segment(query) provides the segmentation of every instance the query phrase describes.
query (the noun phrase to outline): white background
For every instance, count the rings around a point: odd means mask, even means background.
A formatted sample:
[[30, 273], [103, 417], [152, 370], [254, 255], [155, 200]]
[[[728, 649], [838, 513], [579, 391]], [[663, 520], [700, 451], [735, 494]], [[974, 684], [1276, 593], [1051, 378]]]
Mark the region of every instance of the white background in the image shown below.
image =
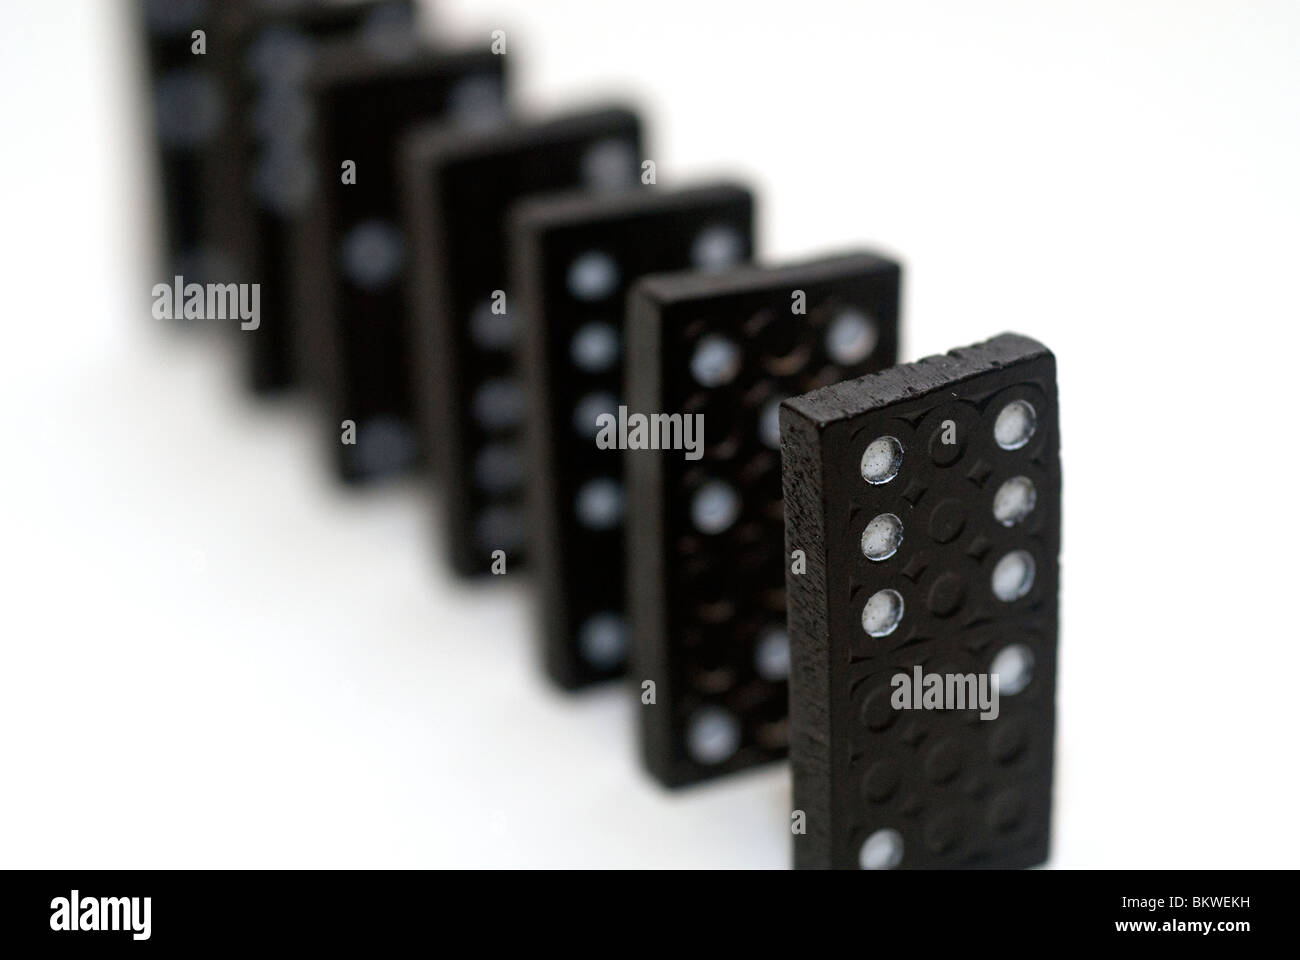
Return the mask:
[[[445, 31], [478, 42], [506, 27], [529, 100], [544, 109], [622, 92], [646, 104], [663, 181], [723, 173], [749, 177], [761, 191], [767, 253], [793, 258], [869, 242], [898, 253], [906, 263], [905, 360], [1015, 329], [1043, 340], [1059, 355], [1066, 501], [1054, 866], [1297, 866], [1297, 530], [1296, 324], [1300, 317], [1300, 6], [1293, 2], [1154, 0], [757, 3], [443, 0]], [[152, 274], [131, 34], [122, 5], [104, 0], [5, 0], [0, 25], [0, 274], [3, 281], [0, 668], [0, 867], [561, 865], [782, 867], [788, 863], [788, 772], [782, 766], [669, 795], [637, 769], [628, 698], [615, 688], [570, 698], [547, 689], [533, 663], [525, 581], [466, 588], [440, 568], [418, 484], [346, 495], [325, 482], [308, 411], [293, 402], [258, 407], [240, 393], [228, 345], [163, 331], [147, 314]]]

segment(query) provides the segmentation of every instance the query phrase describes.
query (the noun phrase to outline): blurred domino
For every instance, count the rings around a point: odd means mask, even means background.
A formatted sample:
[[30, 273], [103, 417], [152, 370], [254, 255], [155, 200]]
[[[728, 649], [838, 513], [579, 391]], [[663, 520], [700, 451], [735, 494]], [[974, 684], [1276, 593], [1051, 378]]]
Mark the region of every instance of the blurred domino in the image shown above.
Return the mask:
[[[430, 130], [413, 135], [405, 148], [408, 201], [421, 269], [415, 277], [417, 306], [414, 332], [421, 382], [417, 389], [424, 445], [435, 453], [446, 513], [445, 533], [453, 568], [463, 575], [489, 573], [495, 563], [513, 571], [522, 560], [525, 536], [522, 491], [508, 480], [519, 463], [525, 401], [517, 367], [517, 341], [524, 318], [508, 287], [507, 213], [517, 200], [540, 193], [583, 187], [594, 190], [622, 190], [637, 183], [642, 158], [640, 124], [632, 111], [614, 108], [574, 114], [544, 122], [471, 133]], [[495, 458], [491, 467], [483, 466], [484, 457]]]
[[380, 55], [412, 43], [416, 33], [414, 0], [361, 0], [340, 5], [307, 0], [298, 2], [223, 3], [216, 12], [208, 56], [212, 59], [233, 118], [207, 161], [205, 179], [212, 236], [233, 271], [227, 279], [260, 284], [260, 326], [240, 336], [247, 355], [247, 379], [254, 391], [267, 392], [288, 387], [294, 379], [292, 322], [292, 241], [296, 223], [304, 216], [319, 179], [309, 148], [314, 116], [305, 85], [313, 60], [325, 44], [352, 41]]
[[[781, 411], [788, 549], [807, 553], [806, 574], [787, 573], [792, 660], [791, 718], [794, 806], [806, 816], [807, 833], [794, 836], [797, 867], [1025, 867], [1046, 859], [1049, 837], [1053, 751], [1061, 476], [1054, 358], [1045, 346], [1009, 333], [975, 346], [832, 386], [785, 402]], [[967, 708], [909, 709], [900, 678], [919, 674], [947, 678], [999, 674], [1000, 688], [994, 712]]]
[[206, 282], [222, 269], [205, 236], [204, 191], [204, 166], [206, 154], [219, 142], [228, 109], [208, 55], [194, 52], [195, 31], [203, 31], [205, 40], [212, 27], [217, 5], [213, 0], [140, 0], [138, 8], [145, 32], [145, 56], [160, 197], [162, 245], [167, 280], [179, 275], [187, 281]]
[[[517, 211], [511, 232], [516, 248], [512, 286], [526, 322], [524, 358], [530, 448], [526, 481], [530, 491], [531, 564], [537, 578], [543, 657], [550, 675], [563, 686], [575, 687], [623, 673], [627, 660], [623, 519], [624, 485], [622, 452], [597, 447], [598, 414], [617, 414], [623, 383], [624, 306], [629, 287], [644, 274], [686, 269], [721, 270], [752, 257], [753, 197], [747, 189], [729, 184], [676, 191], [642, 187], [608, 199], [585, 194], [527, 202]], [[524, 484], [524, 470], [498, 463], [495, 447], [481, 452], [475, 466], [476, 482]]]
[[[336, 454], [337, 473], [345, 480], [360, 481], [391, 474], [411, 464], [420, 454], [412, 421], [412, 351], [406, 338], [407, 272], [416, 263], [402, 227], [396, 157], [398, 139], [413, 125], [434, 122], [465, 129], [498, 123], [503, 119], [504, 58], [488, 51], [436, 52], [422, 49], [405, 55], [384, 56], [361, 45], [341, 45], [321, 54], [309, 82], [316, 125], [315, 156], [320, 185], [298, 230], [297, 313], [294, 324], [299, 356], [326, 408], [326, 440]], [[355, 444], [340, 443], [344, 420], [355, 423]], [[344, 164], [355, 163], [355, 183], [344, 183]]]
[[750, 267], [719, 275], [682, 274], [648, 278], [634, 288], [629, 309], [627, 404], [630, 412], [703, 415], [703, 459], [688, 461], [679, 450], [629, 452], [628, 595], [632, 613], [633, 678], [642, 690], [641, 715], [645, 763], [668, 786], [701, 780], [785, 756], [788, 741], [786, 616], [784, 531], [779, 450], [779, 403], [790, 396], [893, 364], [897, 351], [900, 269], [897, 263], [868, 253], [773, 269]]

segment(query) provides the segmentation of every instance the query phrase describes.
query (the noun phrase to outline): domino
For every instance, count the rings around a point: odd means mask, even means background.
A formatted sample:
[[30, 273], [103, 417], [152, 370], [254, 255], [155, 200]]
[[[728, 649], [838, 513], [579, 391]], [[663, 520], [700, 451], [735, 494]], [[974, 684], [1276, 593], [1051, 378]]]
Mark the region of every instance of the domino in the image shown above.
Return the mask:
[[421, 381], [417, 388], [423, 443], [437, 454], [448, 551], [454, 571], [465, 576], [512, 571], [525, 561], [525, 524], [522, 491], [510, 474], [520, 470], [524, 400], [517, 366], [519, 329], [526, 324], [508, 290], [507, 216], [514, 202], [539, 193], [583, 188], [604, 192], [636, 185], [642, 157], [640, 123], [629, 109], [608, 108], [494, 130], [465, 134], [433, 129], [412, 135], [404, 149], [411, 227], [422, 269], [415, 278], [414, 332]]
[[316, 121], [316, 164], [320, 185], [297, 231], [296, 356], [326, 410], [326, 438], [340, 479], [355, 483], [392, 475], [414, 463], [420, 454], [413, 422], [411, 385], [416, 380], [405, 317], [410, 305], [405, 275], [415, 262], [401, 217], [397, 152], [399, 139], [413, 126], [435, 122], [462, 129], [490, 126], [504, 120], [505, 59], [487, 50], [451, 53], [421, 50], [394, 60], [350, 44], [322, 52], [308, 82]]
[[1006, 334], [978, 345], [815, 391], [785, 402], [780, 412], [788, 549], [806, 555], [806, 572], [786, 572], [792, 652], [791, 719], [795, 817], [806, 817], [806, 833], [794, 835], [794, 863], [800, 868], [1027, 867], [1047, 858], [1050, 824], [1058, 604], [1061, 481], [1055, 359], [1043, 345], [1022, 336]]
[[[610, 198], [582, 194], [528, 201], [516, 209], [510, 234], [514, 242], [512, 282], [521, 315], [527, 318], [522, 359], [529, 409], [527, 475], [530, 528], [537, 533], [528, 555], [538, 592], [539, 636], [547, 672], [561, 687], [574, 688], [622, 674], [627, 661], [623, 511], [625, 499], [621, 450], [603, 441], [597, 418], [603, 413], [617, 419], [623, 385], [624, 304], [630, 285], [645, 274], [690, 269], [721, 271], [753, 257], [753, 196], [743, 187], [724, 184], [676, 191], [642, 187]], [[493, 447], [487, 447], [475, 461], [475, 482], [484, 484], [523, 483], [525, 470], [502, 470]]]
[[234, 118], [206, 162], [205, 178], [211, 234], [234, 271], [228, 279], [256, 283], [261, 287], [259, 327], [239, 337], [246, 354], [245, 377], [256, 393], [276, 392], [294, 384], [292, 244], [295, 227], [305, 214], [319, 181], [311, 155], [310, 135], [316, 121], [305, 83], [319, 50], [348, 41], [381, 57], [398, 56], [416, 42], [416, 13], [413, 0], [362, 0], [345, 4], [325, 4], [311, 0], [290, 3], [222, 4], [215, 14], [211, 49], [224, 98]]
[[166, 277], [183, 276], [187, 281], [206, 282], [220, 274], [223, 266], [206, 238], [203, 197], [204, 189], [203, 174], [205, 156], [220, 139], [228, 108], [206, 53], [196, 53], [196, 31], [201, 31], [204, 45], [217, 6], [213, 0], [140, 0], [137, 10], [145, 32], [145, 57], [150, 96], [155, 161], [160, 188], [160, 229]]
[[896, 358], [901, 269], [896, 262], [870, 254], [856, 254], [779, 268], [744, 267], [721, 275], [683, 274], [646, 278], [635, 287], [629, 302], [627, 401], [629, 414], [701, 417], [704, 440], [700, 460], [687, 459], [683, 451], [634, 449], [625, 456], [629, 476], [627, 580], [633, 653], [632, 675], [641, 692], [641, 742], [646, 766], [663, 784], [676, 787], [785, 757], [788, 741], [785, 558], [778, 407], [789, 396], [891, 365]]

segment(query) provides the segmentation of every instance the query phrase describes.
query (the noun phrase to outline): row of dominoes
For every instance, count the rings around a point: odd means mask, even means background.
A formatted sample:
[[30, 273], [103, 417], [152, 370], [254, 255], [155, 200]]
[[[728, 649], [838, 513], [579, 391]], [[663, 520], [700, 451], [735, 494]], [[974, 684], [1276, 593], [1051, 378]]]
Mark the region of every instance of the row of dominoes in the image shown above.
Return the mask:
[[[635, 112], [616, 106], [538, 120], [512, 113], [504, 33], [471, 50], [442, 50], [420, 38], [411, 0], [363, 0], [350, 4], [144, 3], [169, 253], [173, 274], [197, 281], [260, 283], [263, 318], [243, 334], [251, 383], [260, 392], [301, 384], [316, 395], [333, 468], [350, 483], [422, 466], [445, 516], [446, 554], [460, 576], [531, 570], [538, 596], [540, 646], [549, 676], [568, 689], [630, 673], [639, 706], [646, 766], [668, 786], [699, 781], [791, 755], [794, 774], [795, 863], [800, 866], [1032, 865], [1046, 857], [1051, 796], [1057, 617], [1060, 476], [1054, 358], [1040, 343], [1015, 335], [897, 367], [901, 267], [886, 257], [860, 251], [788, 266], [754, 265], [754, 195], [737, 183], [661, 187]], [[899, 679], [999, 677], [997, 710], [901, 703]]]

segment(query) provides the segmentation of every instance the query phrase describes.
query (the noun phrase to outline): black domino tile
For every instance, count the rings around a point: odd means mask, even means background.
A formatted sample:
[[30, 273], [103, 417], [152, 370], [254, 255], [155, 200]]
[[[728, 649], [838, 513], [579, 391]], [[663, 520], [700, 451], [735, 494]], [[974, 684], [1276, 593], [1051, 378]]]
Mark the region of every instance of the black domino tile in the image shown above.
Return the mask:
[[[788, 549], [807, 552], [807, 573], [787, 574], [792, 659], [791, 717], [794, 806], [806, 815], [807, 832], [794, 838], [795, 866], [813, 868], [1027, 867], [1047, 858], [1050, 825], [1058, 605], [1061, 482], [1055, 359], [1041, 343], [1008, 333], [981, 344], [820, 390], [786, 402], [781, 411]], [[999, 715], [982, 720], [978, 710], [895, 710], [893, 677], [919, 668], [925, 676], [1000, 674]]]
[[209, 35], [217, 8], [216, 0], [141, 0], [138, 9], [145, 35], [145, 60], [156, 171], [159, 187], [160, 228], [163, 264], [168, 280], [181, 275], [188, 282], [206, 282], [222, 273], [221, 262], [207, 235], [204, 198], [204, 167], [208, 153], [219, 143], [229, 110], [208, 54], [193, 53], [193, 31], [200, 30]]
[[[681, 190], [645, 186], [612, 198], [586, 194], [529, 201], [516, 210], [511, 231], [515, 251], [511, 285], [527, 323], [524, 335], [523, 366], [529, 413], [527, 470], [510, 472], [508, 479], [527, 484], [531, 530], [529, 562], [537, 589], [539, 639], [547, 672], [561, 686], [573, 688], [623, 674], [627, 656], [623, 521], [624, 481], [621, 451], [597, 447], [597, 415], [617, 412], [623, 385], [624, 306], [631, 284], [645, 274], [689, 269], [722, 270], [752, 259], [754, 198], [743, 186], [721, 184]], [[477, 482], [504, 482], [489, 451], [474, 465]]]
[[896, 356], [901, 269], [896, 262], [870, 254], [855, 254], [779, 268], [748, 267], [717, 276], [684, 274], [647, 278], [634, 289], [629, 306], [627, 405], [631, 411], [704, 415], [704, 459], [691, 463], [680, 452], [630, 451], [625, 461], [629, 473], [627, 591], [631, 606], [632, 676], [641, 691], [653, 682], [654, 703], [639, 705], [645, 763], [658, 780], [673, 787], [785, 757], [788, 742], [785, 568], [778, 411], [782, 399], [893, 364]]
[[[414, 463], [421, 455], [413, 421], [411, 386], [415, 380], [406, 319], [410, 305], [407, 275], [415, 262], [402, 217], [397, 157], [399, 140], [412, 127], [435, 122], [454, 129], [475, 129], [504, 121], [505, 58], [486, 49], [463, 52], [419, 50], [405, 56], [383, 56], [357, 44], [343, 44], [321, 53], [308, 81], [315, 119], [315, 160], [319, 186], [297, 231], [295, 351], [326, 411], [325, 440], [334, 454], [338, 476], [347, 481], [366, 481], [390, 475]], [[356, 444], [340, 443], [342, 421], [356, 424]], [[343, 162], [356, 163], [356, 184], [342, 183]]]
[[294, 383], [292, 320], [293, 312], [292, 246], [295, 225], [305, 214], [318, 183], [310, 148], [314, 117], [305, 84], [315, 56], [322, 46], [351, 40], [380, 54], [414, 43], [417, 16], [413, 0], [361, 0], [344, 4], [302, 1], [222, 4], [216, 12], [208, 56], [214, 63], [232, 117], [219, 144], [209, 154], [205, 177], [211, 233], [232, 273], [227, 279], [260, 285], [260, 323], [256, 331], [242, 331], [240, 341], [246, 352], [246, 379], [252, 390], [261, 393], [280, 390]]
[[[637, 185], [642, 157], [640, 124], [635, 114], [623, 108], [608, 108], [470, 134], [431, 130], [412, 137], [405, 150], [413, 233], [419, 242], [415, 340], [421, 381], [417, 389], [424, 444], [435, 453], [445, 515], [444, 533], [453, 569], [464, 576], [490, 573], [496, 557], [510, 573], [524, 561], [525, 525], [522, 490], [503, 481], [521, 458], [524, 399], [517, 362], [519, 330], [528, 323], [508, 289], [507, 215], [517, 201], [537, 194], [583, 188], [609, 192]], [[495, 451], [499, 461], [482, 484], [474, 468], [487, 451]], [[492, 314], [493, 292], [505, 293], [505, 315]]]

